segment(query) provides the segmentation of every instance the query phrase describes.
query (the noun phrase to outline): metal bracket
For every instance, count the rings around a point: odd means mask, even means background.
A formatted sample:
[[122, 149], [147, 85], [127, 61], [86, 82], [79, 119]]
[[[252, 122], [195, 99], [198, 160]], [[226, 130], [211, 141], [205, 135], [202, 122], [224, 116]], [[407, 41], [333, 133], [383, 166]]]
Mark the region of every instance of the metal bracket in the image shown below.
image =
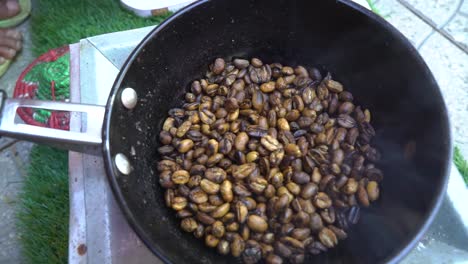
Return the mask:
[[[0, 108], [2, 116], [0, 120], [0, 135], [3, 135], [19, 139], [46, 144], [62, 148], [80, 152], [95, 153], [99, 148], [102, 142], [102, 128], [105, 111], [105, 107], [101, 106], [91, 105], [76, 104], [54, 101], [45, 101], [25, 99], [8, 99], [4, 98], [5, 93], [3, 91], [2, 96], [2, 104]], [[76, 115], [80, 113], [87, 113], [85, 129], [83, 132], [68, 131], [36, 126], [15, 122], [17, 109], [21, 107], [25, 107], [38, 109], [42, 109], [71, 112], [71, 115]]]

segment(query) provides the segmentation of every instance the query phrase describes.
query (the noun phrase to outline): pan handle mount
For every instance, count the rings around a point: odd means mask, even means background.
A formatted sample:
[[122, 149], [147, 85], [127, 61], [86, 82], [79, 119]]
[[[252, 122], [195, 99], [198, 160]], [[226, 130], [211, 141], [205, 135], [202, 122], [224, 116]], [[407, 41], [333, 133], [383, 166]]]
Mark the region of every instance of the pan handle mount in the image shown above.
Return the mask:
[[[79, 104], [53, 101], [45, 101], [25, 99], [10, 99], [6, 98], [6, 93], [0, 89], [0, 135], [49, 145], [79, 152], [95, 153], [99, 150], [102, 143], [102, 128], [105, 112], [105, 106]], [[35, 126], [23, 123], [16, 118], [17, 109], [21, 107], [39, 109], [70, 112], [71, 119], [76, 118], [82, 121], [82, 131], [68, 131], [57, 129]], [[85, 113], [84, 118], [78, 118]]]

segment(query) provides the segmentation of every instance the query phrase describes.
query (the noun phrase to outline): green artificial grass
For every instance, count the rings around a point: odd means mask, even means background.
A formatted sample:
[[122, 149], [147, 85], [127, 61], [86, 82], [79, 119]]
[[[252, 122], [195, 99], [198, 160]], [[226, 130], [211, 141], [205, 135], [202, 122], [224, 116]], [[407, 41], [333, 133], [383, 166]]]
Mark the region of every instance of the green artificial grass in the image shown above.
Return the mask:
[[376, 7], [374, 2], [376, 1], [374, 0], [366, 0], [369, 5], [369, 6], [374, 13], [379, 14], [380, 14], [378, 9]]
[[147, 18], [140, 18], [122, 8], [117, 0], [39, 0], [37, 8], [33, 9], [31, 20], [32, 30], [32, 38], [34, 45], [34, 50], [37, 55], [44, 53], [53, 48], [59, 47], [66, 44], [75, 43], [84, 38], [101, 34], [131, 29], [158, 24], [168, 16], [162, 16]]
[[20, 241], [23, 247], [23, 256], [28, 263], [46, 263], [55, 264], [67, 262], [68, 240], [68, 220], [69, 210], [68, 187], [68, 160], [66, 151], [58, 150], [49, 147], [37, 145], [33, 148], [30, 154], [30, 164], [20, 199], [20, 208], [17, 216], [18, 220], [17, 223], [20, 234]]
[[468, 185], [468, 163], [461, 153], [459, 148], [457, 147], [455, 147], [454, 152], [454, 157], [453, 159], [455, 164], [463, 178], [466, 184]]
[[[50, 264], [66, 263], [68, 258], [68, 232], [69, 210], [68, 187], [68, 152], [44, 146], [34, 146], [31, 152], [31, 161], [27, 178], [20, 199], [17, 226], [21, 233], [20, 239], [26, 263], [37, 264], [45, 263]], [[71, 43], [75, 43], [84, 38], [101, 34], [158, 24], [169, 15], [149, 18], [140, 18], [121, 8], [117, 0], [39, 0], [34, 8], [31, 16], [33, 51], [37, 56], [50, 50]]]

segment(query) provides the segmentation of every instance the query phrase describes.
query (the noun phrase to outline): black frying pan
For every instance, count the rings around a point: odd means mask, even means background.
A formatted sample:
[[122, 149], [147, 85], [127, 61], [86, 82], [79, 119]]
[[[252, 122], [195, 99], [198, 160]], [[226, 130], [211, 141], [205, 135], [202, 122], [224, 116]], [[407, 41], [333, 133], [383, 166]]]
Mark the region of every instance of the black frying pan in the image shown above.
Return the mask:
[[[371, 110], [376, 131], [375, 145], [381, 150], [383, 159], [378, 165], [386, 175], [382, 185], [381, 198], [369, 208], [362, 210], [361, 221], [349, 231], [349, 238], [327, 253], [306, 260], [321, 263], [367, 263], [398, 262], [413, 248], [434, 218], [444, 194], [451, 155], [451, 143], [447, 112], [438, 87], [432, 75], [415, 49], [399, 32], [378, 16], [349, 1], [272, 0], [204, 0], [191, 5], [175, 14], [150, 33], [129, 57], [115, 82], [106, 109], [102, 131], [103, 151], [108, 177], [118, 202], [132, 227], [149, 248], [166, 263], [237, 263], [236, 259], [219, 255], [189, 234], [182, 232], [173, 211], [165, 207], [163, 200], [163, 189], [159, 186], [155, 163], [159, 158], [157, 152], [159, 131], [169, 109], [182, 105], [182, 96], [191, 81], [202, 76], [208, 64], [216, 57], [258, 57], [267, 62], [279, 62], [291, 65], [319, 66], [324, 72], [329, 71], [352, 92], [358, 103]], [[127, 87], [135, 88], [139, 101], [133, 110], [129, 110], [121, 104], [121, 91]], [[114, 162], [118, 153], [124, 154], [129, 159], [132, 169], [128, 175], [120, 173]]]

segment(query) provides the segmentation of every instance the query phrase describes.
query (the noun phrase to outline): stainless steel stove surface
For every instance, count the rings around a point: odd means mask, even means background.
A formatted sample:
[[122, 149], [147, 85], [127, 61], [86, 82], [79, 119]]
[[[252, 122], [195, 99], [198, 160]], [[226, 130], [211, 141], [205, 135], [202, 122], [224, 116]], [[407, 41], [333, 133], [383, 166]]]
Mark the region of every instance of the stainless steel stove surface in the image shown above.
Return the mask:
[[[141, 241], [128, 224], [116, 202], [106, 178], [102, 157], [70, 152], [69, 156], [70, 178], [70, 220], [69, 263], [74, 264], [98, 263], [102, 264], [139, 263], [162, 263]], [[142, 39], [153, 27], [139, 29], [103, 35], [85, 39], [76, 44], [71, 45], [72, 79], [71, 91], [72, 101], [90, 104], [105, 105], [114, 80], [128, 55]], [[468, 191], [458, 171], [453, 167], [449, 182], [448, 191], [441, 209], [434, 222], [418, 245], [406, 258], [402, 263], [468, 263], [468, 207], [466, 203], [468, 199]], [[80, 129], [81, 120], [72, 119], [71, 129]]]

